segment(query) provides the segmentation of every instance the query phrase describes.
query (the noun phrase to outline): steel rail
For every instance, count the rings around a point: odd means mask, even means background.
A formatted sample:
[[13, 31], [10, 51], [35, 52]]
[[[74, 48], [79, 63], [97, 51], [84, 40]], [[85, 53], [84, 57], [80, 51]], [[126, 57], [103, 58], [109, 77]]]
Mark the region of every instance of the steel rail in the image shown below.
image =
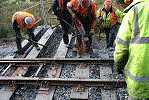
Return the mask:
[[7, 83], [12, 84], [10, 83], [14, 84], [12, 83], [19, 84], [27, 84], [40, 85], [47, 84], [51, 86], [76, 86], [80, 85], [87, 86], [99, 86], [103, 87], [105, 86], [116, 87], [114, 86], [118, 87], [121, 87], [127, 84], [125, 82], [124, 80], [118, 80], [102, 79], [81, 79], [67, 78], [69, 79], [63, 78], [41, 78], [33, 77], [35, 78], [25, 77], [0, 77], [0, 84], [9, 84]]
[[114, 60], [112, 59], [106, 59], [90, 58], [66, 58], [62, 59], [58, 58], [40, 58], [32, 59], [18, 58], [20, 59], [16, 58], [12, 58], [14, 59], [0, 59], [0, 65], [3, 65], [13, 63], [15, 67], [16, 66], [20, 66], [27, 65], [27, 66], [31, 65], [35, 65], [35, 66], [40, 64], [43, 63], [46, 65], [50, 65], [51, 63], [54, 64], [52, 63], [67, 64], [79, 64], [83, 63], [88, 64], [103, 64], [107, 63], [112, 64], [114, 63]]

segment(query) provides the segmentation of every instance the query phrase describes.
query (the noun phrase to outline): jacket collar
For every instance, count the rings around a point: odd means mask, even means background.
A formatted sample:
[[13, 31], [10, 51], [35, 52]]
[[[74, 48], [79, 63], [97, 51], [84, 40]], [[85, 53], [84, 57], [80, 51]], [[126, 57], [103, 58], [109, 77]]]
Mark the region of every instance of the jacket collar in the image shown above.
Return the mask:
[[149, 0], [135, 0], [126, 8], [125, 8], [123, 12], [126, 13], [134, 6], [138, 4], [139, 3], [147, 1], [149, 1]]

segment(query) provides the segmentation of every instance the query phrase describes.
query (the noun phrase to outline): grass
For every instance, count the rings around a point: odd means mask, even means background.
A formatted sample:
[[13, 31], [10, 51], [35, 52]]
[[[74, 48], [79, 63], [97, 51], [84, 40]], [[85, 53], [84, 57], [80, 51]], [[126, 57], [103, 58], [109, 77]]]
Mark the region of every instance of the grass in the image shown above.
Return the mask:
[[[12, 28], [11, 24], [12, 24], [11, 20], [12, 16], [15, 12], [24, 10], [25, 9], [38, 3], [40, 3], [40, 0], [2, 0], [4, 1], [0, 1], [0, 39], [8, 39], [13, 40], [15, 36], [14, 30]], [[36, 19], [36, 22], [39, 18], [40, 19], [39, 7], [35, 7], [37, 8], [34, 8], [26, 11], [34, 15]], [[46, 18], [48, 18], [52, 16], [52, 17], [56, 17], [53, 15], [51, 15], [47, 13], [48, 9], [52, 6], [50, 5], [46, 5], [44, 6], [45, 10]], [[96, 6], [97, 10], [103, 5], [104, 1], [105, 0], [95, 0], [96, 4]], [[58, 23], [58, 21], [54, 19], [52, 20], [47, 20], [47, 25], [50, 25], [51, 22], [52, 24], [53, 25]], [[116, 5], [116, 4], [113, 0], [113, 4], [122, 11], [123, 9], [119, 7], [121, 6]], [[26, 35], [26, 31], [22, 30], [24, 31], [21, 31], [22, 35]], [[43, 1], [51, 2], [54, 0], [44, 0]]]

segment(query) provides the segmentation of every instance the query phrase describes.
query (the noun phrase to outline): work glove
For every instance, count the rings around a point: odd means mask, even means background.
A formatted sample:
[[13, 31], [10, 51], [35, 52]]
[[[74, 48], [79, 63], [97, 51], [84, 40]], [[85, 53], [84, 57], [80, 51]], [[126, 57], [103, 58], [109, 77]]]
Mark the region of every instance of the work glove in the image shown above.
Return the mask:
[[91, 37], [94, 33], [94, 29], [92, 27], [90, 31], [90, 35]]

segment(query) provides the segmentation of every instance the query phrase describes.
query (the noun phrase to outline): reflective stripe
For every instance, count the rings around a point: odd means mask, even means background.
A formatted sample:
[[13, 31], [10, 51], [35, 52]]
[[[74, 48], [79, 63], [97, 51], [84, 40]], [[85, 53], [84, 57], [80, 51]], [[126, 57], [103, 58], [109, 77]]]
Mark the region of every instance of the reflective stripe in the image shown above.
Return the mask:
[[70, 5], [70, 2], [68, 2], [67, 5], [68, 7], [72, 7]]
[[[149, 43], [149, 37], [140, 37], [140, 33], [138, 19], [138, 12], [137, 5], [135, 5], [132, 9], [132, 11], [133, 9], [136, 15], [134, 21], [134, 25], [133, 23], [134, 27], [133, 33], [134, 31], [133, 35], [134, 33], [134, 38], [131, 38], [130, 43], [139, 44], [145, 44]], [[124, 46], [128, 46], [129, 44], [129, 42], [127, 41], [122, 40], [121, 38], [117, 37], [116, 40], [117, 42], [123, 44]]]
[[34, 16], [32, 14], [32, 19], [34, 19]]
[[130, 43], [141, 44], [145, 44], [149, 43], [149, 37], [140, 37], [140, 33], [138, 21], [138, 12], [137, 5], [135, 5], [132, 9], [132, 11], [133, 9], [136, 15], [134, 21], [134, 28], [133, 33], [134, 31], [133, 35], [134, 33], [134, 39], [133, 37], [130, 41]]
[[135, 37], [140, 34], [138, 22], [138, 11], [137, 6], [134, 6], [132, 9], [132, 11], [133, 9], [136, 15], [134, 21], [134, 31], [133, 29], [134, 35]]
[[138, 77], [131, 74], [128, 70], [124, 70], [124, 72], [130, 76], [128, 77], [134, 81], [139, 82], [148, 82], [149, 80], [149, 76], [142, 77]]
[[117, 36], [116, 38], [116, 42], [120, 43], [125, 46], [129, 46], [129, 41], [125, 41], [120, 38]]
[[149, 43], [149, 37], [140, 37], [142, 38], [138, 37], [134, 37], [136, 38], [132, 38], [130, 42], [130, 43], [141, 44], [145, 44]]
[[20, 19], [20, 27], [22, 27], [22, 19], [21, 12], [18, 12]]
[[141, 99], [135, 98], [130, 95], [129, 94], [128, 100], [148, 100], [149, 98], [145, 99]]

